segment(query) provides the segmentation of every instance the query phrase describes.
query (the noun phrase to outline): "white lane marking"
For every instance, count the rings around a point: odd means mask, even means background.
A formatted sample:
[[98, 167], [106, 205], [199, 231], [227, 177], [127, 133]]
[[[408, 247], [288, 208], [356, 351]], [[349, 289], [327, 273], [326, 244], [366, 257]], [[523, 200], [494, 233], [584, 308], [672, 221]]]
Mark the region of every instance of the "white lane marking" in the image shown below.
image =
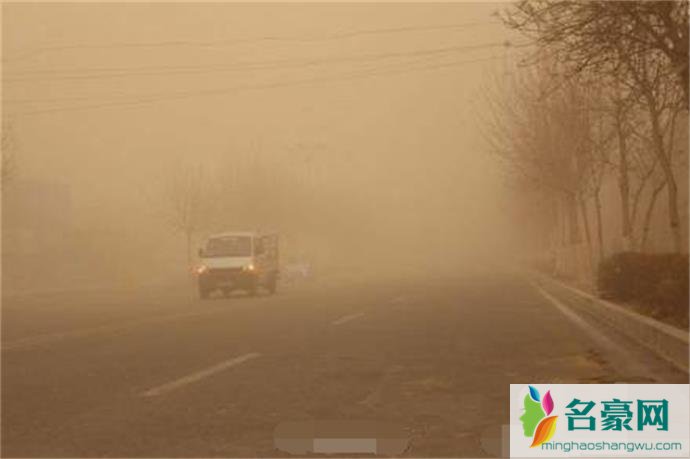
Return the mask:
[[345, 323], [356, 319], [361, 317], [365, 314], [361, 312], [360, 313], [356, 313], [347, 315], [340, 318], [332, 322], [332, 325], [340, 325]]
[[377, 438], [313, 438], [313, 452], [317, 454], [376, 454], [377, 450]]
[[404, 370], [404, 366], [397, 365], [392, 365], [386, 368], [383, 374], [374, 388], [366, 397], [358, 402], [357, 403], [366, 407], [373, 408], [380, 405], [384, 388], [396, 375]]
[[586, 321], [569, 307], [547, 292], [534, 282], [530, 282], [535, 289], [545, 298], [558, 309], [570, 320], [584, 331], [600, 346], [616, 356], [613, 360], [622, 367], [631, 370], [637, 374], [643, 374], [647, 369], [631, 356], [628, 351], [605, 335]]
[[677, 328], [645, 316], [600, 298], [556, 280], [551, 280], [554, 282], [577, 295], [588, 299], [609, 309], [656, 329], [663, 333], [681, 341], [685, 343], [689, 343], [689, 337], [687, 332]]
[[2, 345], [0, 349], [2, 352], [32, 347], [68, 339], [73, 339], [102, 334], [112, 334], [125, 331], [150, 324], [154, 324], [217, 313], [228, 310], [227, 306], [210, 310], [175, 314], [156, 317], [112, 325], [106, 325], [85, 329], [36, 335], [11, 341]]
[[220, 372], [258, 357], [262, 354], [256, 353], [249, 353], [241, 356], [230, 359], [213, 366], [150, 389], [140, 394], [142, 397], [151, 397], [158, 396], [177, 389], [183, 386], [194, 383]]

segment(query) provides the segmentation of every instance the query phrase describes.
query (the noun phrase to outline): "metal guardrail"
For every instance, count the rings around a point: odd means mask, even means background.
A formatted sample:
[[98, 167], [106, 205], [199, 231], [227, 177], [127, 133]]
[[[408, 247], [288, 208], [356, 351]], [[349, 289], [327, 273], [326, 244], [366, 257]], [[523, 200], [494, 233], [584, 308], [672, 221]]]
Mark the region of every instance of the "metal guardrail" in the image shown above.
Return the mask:
[[564, 294], [571, 299], [569, 306], [613, 328], [630, 339], [646, 348], [675, 367], [685, 372], [689, 372], [689, 342], [690, 332], [659, 321], [600, 298], [547, 276], [538, 274], [540, 281], [562, 295]]

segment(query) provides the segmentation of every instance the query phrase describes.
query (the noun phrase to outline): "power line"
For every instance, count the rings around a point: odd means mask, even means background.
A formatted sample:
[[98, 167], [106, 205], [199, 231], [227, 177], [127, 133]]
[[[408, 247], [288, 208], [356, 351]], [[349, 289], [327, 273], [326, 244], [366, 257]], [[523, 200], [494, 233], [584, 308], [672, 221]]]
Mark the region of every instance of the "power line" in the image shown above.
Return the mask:
[[178, 47], [188, 47], [217, 48], [265, 42], [312, 42], [338, 40], [360, 36], [430, 31], [459, 30], [464, 28], [491, 25], [498, 25], [503, 23], [496, 21], [478, 22], [438, 25], [414, 26], [408, 26], [389, 28], [367, 29], [339, 32], [328, 34], [320, 34], [300, 36], [267, 36], [244, 39], [212, 40], [208, 41], [194, 41], [176, 40], [141, 43], [131, 42], [126, 42], [103, 44], [86, 44], [58, 45], [33, 48], [17, 55], [2, 58], [3, 62], [12, 62], [30, 59], [42, 54], [74, 50], [130, 49], [145, 48]]
[[[131, 97], [134, 102], [142, 100], [152, 100], [156, 101], [161, 100], [165, 100], [171, 96], [174, 98], [178, 95], [196, 94], [205, 93], [205, 91], [193, 91], [189, 92], [173, 93], [167, 92], [147, 94], [142, 96], [123, 94], [125, 97]], [[32, 100], [28, 99], [21, 100], [15, 102], [36, 103], [65, 102], [68, 101], [84, 101], [93, 100], [93, 96], [81, 96], [79, 97], [44, 99], [36, 99]], [[401, 64], [408, 64], [418, 62], [423, 62], [429, 59], [427, 56], [423, 58], [419, 58], [410, 62], [393, 64], [395, 66], [400, 67]], [[254, 88], [254, 85], [245, 86], [247, 85], [229, 88], [219, 89], [220, 91], [241, 89], [246, 87], [250, 89]], [[296, 80], [298, 83], [304, 81], [309, 82], [313, 80], [314, 79], [300, 80]], [[350, 73], [334, 75], [337, 76], [349, 75], [354, 72], [350, 72]], [[388, 67], [383, 67], [384, 69], [392, 66], [388, 63]], [[133, 101], [128, 102], [124, 101], [125, 105]], [[319, 77], [317, 79], [319, 80], [325, 77]], [[219, 91], [217, 90], [207, 90], [210, 91]], [[289, 84], [291, 82], [284, 82]]]
[[[121, 78], [136, 76], [152, 76], [193, 75], [257, 70], [297, 68], [354, 62], [362, 62], [385, 59], [404, 58], [419, 56], [444, 54], [485, 49], [489, 48], [510, 46], [509, 42], [504, 41], [472, 45], [454, 46], [411, 51], [400, 51], [383, 53], [367, 54], [356, 56], [316, 58], [297, 60], [293, 59], [247, 62], [229, 66], [154, 66], [129, 68], [121, 67], [88, 69], [76, 70], [76, 72], [97, 72], [90, 75], [62, 75], [60, 71], [46, 71], [21, 74], [25, 77], [7, 77], [2, 80], [8, 82], [71, 80], [87, 80]], [[40, 75], [33, 78], [26, 78], [27, 75]]]
[[[76, 101], [86, 101], [93, 100], [95, 96], [75, 96], [73, 97], [45, 98], [33, 99], [7, 99], [2, 102], [9, 104], [25, 104], [48, 103], [54, 103]], [[423, 57], [403, 62], [391, 63], [387, 64], [387, 66], [399, 66], [402, 64], [409, 64], [417, 62], [423, 62], [430, 59], [433, 55]], [[170, 92], [146, 94], [145, 97], [157, 97], [170, 95]], [[135, 97], [133, 98], [139, 97], [135, 94], [131, 94], [121, 93], [114, 96]], [[387, 67], [378, 66], [379, 69]]]
[[392, 69], [388, 71], [372, 71], [306, 79], [259, 85], [248, 85], [199, 91], [180, 92], [164, 95], [152, 95], [135, 98], [130, 101], [60, 107], [16, 112], [16, 115], [32, 115], [71, 111], [76, 111], [106, 108], [142, 106], [158, 102], [187, 99], [197, 97], [220, 95], [251, 90], [262, 90], [297, 86], [316, 83], [346, 81], [388, 75], [400, 75], [416, 71], [435, 70], [459, 66], [472, 63], [485, 62], [502, 58], [502, 56], [492, 56], [485, 58], [443, 63], [432, 65]]

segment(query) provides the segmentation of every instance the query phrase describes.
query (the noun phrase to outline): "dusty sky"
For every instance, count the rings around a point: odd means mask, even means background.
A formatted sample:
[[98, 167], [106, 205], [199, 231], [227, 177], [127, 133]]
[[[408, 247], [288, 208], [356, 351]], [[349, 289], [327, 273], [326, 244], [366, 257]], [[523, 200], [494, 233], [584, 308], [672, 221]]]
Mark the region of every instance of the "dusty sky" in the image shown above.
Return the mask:
[[125, 4], [3, 5], [3, 116], [11, 120], [19, 146], [17, 165], [20, 176], [68, 183], [73, 194], [76, 225], [120, 225], [136, 232], [139, 226], [156, 227], [147, 212], [172, 164], [201, 164], [210, 172], [253, 158], [272, 167], [310, 176], [318, 186], [364, 191], [371, 204], [394, 217], [403, 208], [438, 228], [448, 226], [451, 233], [461, 229], [473, 243], [488, 243], [490, 232], [505, 226], [505, 193], [499, 168], [481, 145], [476, 110], [483, 82], [512, 51], [500, 45], [515, 38], [491, 15], [501, 4], [466, 3], [426, 5], [243, 5]]

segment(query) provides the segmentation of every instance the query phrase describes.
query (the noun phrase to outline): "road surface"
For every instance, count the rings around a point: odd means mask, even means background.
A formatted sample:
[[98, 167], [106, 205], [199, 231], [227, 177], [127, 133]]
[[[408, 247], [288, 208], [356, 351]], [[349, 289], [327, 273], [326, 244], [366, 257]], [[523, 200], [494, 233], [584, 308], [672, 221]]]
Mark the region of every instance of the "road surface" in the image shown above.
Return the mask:
[[489, 456], [498, 454], [495, 445], [502, 425], [507, 424], [509, 384], [533, 382], [687, 382], [687, 375], [675, 371], [630, 344], [616, 341], [629, 355], [622, 365], [618, 356], [520, 274], [488, 270], [474, 275], [404, 276], [376, 281], [305, 282], [284, 289], [274, 296], [220, 298], [200, 302], [187, 286], [126, 291], [69, 291], [4, 297], [2, 314], [2, 456], [11, 457], [246, 457], [286, 455], [273, 447], [273, 429], [283, 421], [360, 419], [398, 422], [409, 432], [410, 445], [405, 455], [413, 457]]

